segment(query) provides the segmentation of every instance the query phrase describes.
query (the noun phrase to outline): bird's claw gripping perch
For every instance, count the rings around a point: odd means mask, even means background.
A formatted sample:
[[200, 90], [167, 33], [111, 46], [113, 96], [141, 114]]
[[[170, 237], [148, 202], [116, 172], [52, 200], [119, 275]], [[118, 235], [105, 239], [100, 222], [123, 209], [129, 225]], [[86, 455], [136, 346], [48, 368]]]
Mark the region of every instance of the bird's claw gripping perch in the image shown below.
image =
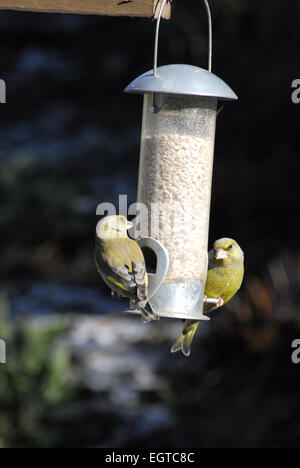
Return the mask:
[[141, 318], [143, 323], [147, 323], [151, 321], [152, 320], [159, 320], [160, 318], [158, 315], [153, 312], [147, 300], [136, 302], [136, 300], [135, 299], [131, 299], [130, 304], [130, 311], [141, 315]]
[[223, 306], [224, 305], [224, 301], [222, 297], [220, 296], [217, 298], [208, 298], [206, 294], [203, 299], [203, 302], [207, 304], [213, 304], [215, 309], [216, 309]]

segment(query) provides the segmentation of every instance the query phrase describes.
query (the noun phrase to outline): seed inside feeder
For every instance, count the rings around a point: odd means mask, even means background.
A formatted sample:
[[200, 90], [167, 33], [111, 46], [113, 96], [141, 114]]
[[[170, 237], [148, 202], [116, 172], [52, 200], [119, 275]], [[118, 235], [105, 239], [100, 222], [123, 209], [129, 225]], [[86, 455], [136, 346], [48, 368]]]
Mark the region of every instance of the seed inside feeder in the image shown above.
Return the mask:
[[170, 259], [170, 266], [165, 282], [173, 282], [200, 281], [203, 287], [205, 282], [207, 266], [208, 227], [209, 222], [216, 110], [216, 100], [202, 98], [195, 96], [182, 96], [162, 94], [156, 97], [158, 112], [154, 113], [150, 110], [153, 104], [153, 95], [147, 94], [145, 98], [141, 147], [141, 156], [138, 195], [138, 200], [147, 206], [149, 215], [148, 222], [150, 236], [160, 241], [168, 251]]

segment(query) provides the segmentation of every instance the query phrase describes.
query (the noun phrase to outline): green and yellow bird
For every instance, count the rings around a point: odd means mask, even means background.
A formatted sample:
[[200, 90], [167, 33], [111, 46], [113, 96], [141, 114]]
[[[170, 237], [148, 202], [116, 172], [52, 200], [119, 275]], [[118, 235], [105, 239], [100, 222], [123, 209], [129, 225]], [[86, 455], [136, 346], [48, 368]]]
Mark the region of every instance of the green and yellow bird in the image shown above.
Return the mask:
[[[214, 242], [213, 249], [209, 251], [208, 258], [208, 269], [205, 287], [205, 298], [218, 298], [218, 302], [216, 305], [204, 304], [204, 313], [208, 313], [225, 304], [235, 295], [240, 288], [243, 280], [244, 272], [244, 254], [242, 250], [235, 240], [228, 238], [222, 238]], [[174, 353], [181, 350], [186, 357], [190, 355], [192, 341], [196, 331], [200, 322], [195, 320], [187, 320], [179, 337], [173, 346], [170, 352]]]
[[119, 297], [126, 297], [130, 298], [132, 308], [137, 308], [140, 312], [144, 321], [148, 321], [156, 318], [152, 312], [146, 306], [148, 301], [147, 296], [148, 277], [144, 257], [142, 251], [136, 241], [129, 239], [127, 231], [134, 225], [125, 218], [127, 217], [121, 216], [107, 216], [98, 222], [96, 230], [95, 262], [99, 273], [104, 281], [114, 293]]

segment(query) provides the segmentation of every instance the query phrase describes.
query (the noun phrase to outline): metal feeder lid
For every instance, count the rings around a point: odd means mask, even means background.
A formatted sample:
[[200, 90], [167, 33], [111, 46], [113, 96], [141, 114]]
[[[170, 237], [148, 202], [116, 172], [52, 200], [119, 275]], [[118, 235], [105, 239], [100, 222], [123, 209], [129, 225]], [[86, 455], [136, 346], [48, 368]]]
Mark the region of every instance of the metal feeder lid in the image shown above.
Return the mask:
[[237, 96], [225, 82], [215, 75], [207, 70], [191, 65], [174, 64], [158, 67], [156, 76], [151, 69], [137, 78], [133, 81], [125, 88], [125, 92], [137, 94], [150, 93], [164, 93], [190, 95], [209, 97], [225, 100], [238, 100]]

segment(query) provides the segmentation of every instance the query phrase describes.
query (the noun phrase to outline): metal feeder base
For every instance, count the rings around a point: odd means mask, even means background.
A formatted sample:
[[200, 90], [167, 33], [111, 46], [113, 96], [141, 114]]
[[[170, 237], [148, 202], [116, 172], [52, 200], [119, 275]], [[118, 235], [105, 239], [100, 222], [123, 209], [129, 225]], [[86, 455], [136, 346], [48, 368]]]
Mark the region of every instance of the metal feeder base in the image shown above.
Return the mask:
[[199, 281], [192, 281], [191, 282], [177, 283], [165, 283], [161, 285], [159, 289], [151, 298], [149, 302], [154, 312], [161, 317], [185, 319], [203, 320], [210, 321], [209, 317], [203, 315], [203, 300], [204, 294], [203, 287]]

